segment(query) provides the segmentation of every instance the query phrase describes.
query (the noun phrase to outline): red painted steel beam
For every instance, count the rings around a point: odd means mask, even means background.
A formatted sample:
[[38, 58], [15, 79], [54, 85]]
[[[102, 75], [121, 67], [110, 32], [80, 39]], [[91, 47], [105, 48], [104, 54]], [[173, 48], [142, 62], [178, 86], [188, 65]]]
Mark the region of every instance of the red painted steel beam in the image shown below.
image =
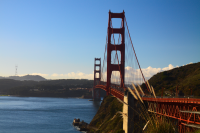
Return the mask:
[[[148, 101], [148, 110], [153, 112], [159, 115], [162, 115], [170, 118], [177, 119], [179, 122], [179, 132], [181, 132], [185, 133], [186, 129], [189, 131], [192, 131], [193, 129], [193, 128], [181, 125], [182, 121], [183, 122], [189, 125], [191, 124], [200, 125], [200, 117], [199, 110], [200, 112], [200, 107], [198, 102], [188, 103], [190, 102], [182, 102], [182, 101], [186, 101], [189, 99], [185, 98], [181, 98], [181, 101], [180, 100], [179, 102], [180, 98], [168, 98], [168, 102], [163, 102], [163, 100], [156, 100], [155, 102], [155, 97], [152, 101], [152, 98], [143, 98], [143, 100]], [[172, 99], [175, 99], [175, 102], [171, 102], [174, 100]], [[198, 99], [194, 99], [198, 101], [200, 100]], [[156, 104], [156, 107], [153, 106]], [[187, 113], [190, 112], [192, 113]], [[193, 98], [192, 100], [194, 100]], [[196, 115], [195, 113], [196, 111]]]
[[[124, 94], [121, 92], [117, 90], [116, 89], [110, 88], [111, 92], [112, 95], [122, 100], [123, 100]], [[107, 91], [107, 87], [103, 85], [96, 85], [95, 88], [100, 88], [106, 91]]]
[[191, 98], [187, 99], [189, 98], [152, 98], [142, 97], [142, 99], [147, 101], [162, 102], [170, 102], [183, 103], [187, 103], [200, 104], [200, 99]]
[[124, 13], [114, 13], [110, 12], [111, 18], [123, 18], [124, 17]]
[[119, 51], [121, 51], [122, 47], [122, 45], [115, 45], [111, 44], [110, 47], [111, 51], [115, 50], [115, 49]]
[[109, 30], [112, 34], [109, 35], [111, 36], [113, 34], [123, 34], [124, 30], [123, 32], [123, 28], [109, 28]]

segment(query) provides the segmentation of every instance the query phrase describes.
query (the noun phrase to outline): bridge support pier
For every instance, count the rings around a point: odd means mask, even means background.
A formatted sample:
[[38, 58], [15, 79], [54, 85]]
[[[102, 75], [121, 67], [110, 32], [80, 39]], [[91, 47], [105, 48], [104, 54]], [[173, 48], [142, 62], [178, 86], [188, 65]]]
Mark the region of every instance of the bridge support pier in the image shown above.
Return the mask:
[[134, 103], [136, 102], [134, 98], [128, 90], [127, 89], [124, 93], [124, 102], [128, 104], [129, 105], [124, 104], [123, 107], [123, 113], [127, 115], [124, 117], [123, 118], [123, 129], [125, 132], [126, 133], [132, 133], [132, 132], [134, 129], [134, 121], [132, 119], [134, 115], [135, 114], [133, 108], [134, 110]]
[[142, 131], [140, 127], [138, 126], [144, 121], [142, 120], [141, 120], [138, 114], [139, 112], [140, 114], [141, 107], [141, 103], [139, 103], [127, 89], [124, 93], [124, 102], [128, 104], [123, 104], [123, 112], [126, 116], [123, 117], [123, 129], [125, 132], [126, 133], [142, 133]]
[[[128, 105], [124, 104], [123, 105], [123, 114], [127, 115], [123, 117], [123, 130], [126, 132], [124, 133], [128, 133]], [[128, 104], [128, 100], [127, 91], [125, 91], [124, 94], [124, 102]]]

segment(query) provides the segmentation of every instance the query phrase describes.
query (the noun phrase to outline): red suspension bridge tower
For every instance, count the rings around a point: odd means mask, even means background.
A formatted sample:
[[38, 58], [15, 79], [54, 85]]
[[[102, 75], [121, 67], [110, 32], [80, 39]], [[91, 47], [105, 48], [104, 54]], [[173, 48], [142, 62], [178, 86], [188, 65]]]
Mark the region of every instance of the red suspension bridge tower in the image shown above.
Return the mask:
[[[100, 92], [100, 88], [95, 88], [96, 85], [100, 84], [101, 78], [101, 58], [95, 58], [94, 61], [94, 80], [93, 95], [93, 100], [101, 100]], [[97, 61], [100, 63], [95, 62]], [[98, 66], [98, 70], [97, 68]]]
[[[119, 71], [120, 73], [121, 82], [120, 86], [123, 87], [124, 87], [124, 80], [125, 62], [125, 39], [124, 35], [125, 31], [124, 24], [124, 18], [125, 14], [124, 10], [122, 13], [112, 13], [110, 10], [109, 12], [108, 30], [108, 34], [107, 51], [107, 85], [106, 89], [107, 91], [107, 95], [109, 95], [110, 91], [111, 77], [112, 71]], [[111, 52], [113, 51], [120, 51], [121, 55], [121, 62], [118, 62], [118, 64], [111, 64]], [[121, 28], [113, 28], [112, 26], [111, 19], [114, 18], [118, 18], [122, 20], [121, 22], [122, 26]], [[112, 34], [120, 34], [121, 36], [121, 44], [117, 44], [117, 46], [114, 41], [114, 44], [111, 44], [111, 37], [115, 35]]]

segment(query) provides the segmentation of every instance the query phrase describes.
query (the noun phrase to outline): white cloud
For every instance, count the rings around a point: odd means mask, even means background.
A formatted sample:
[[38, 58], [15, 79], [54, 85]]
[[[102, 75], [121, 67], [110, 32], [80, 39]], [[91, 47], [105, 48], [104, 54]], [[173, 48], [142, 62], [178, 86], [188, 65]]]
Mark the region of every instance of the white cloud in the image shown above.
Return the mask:
[[66, 77], [75, 77], [75, 73], [73, 72], [69, 73], [64, 75], [68, 76]]
[[[128, 65], [125, 69], [125, 81], [129, 82], [133, 81], [133, 79], [137, 82], [142, 81], [142, 76], [139, 69], [135, 69], [129, 66]], [[166, 71], [179, 67], [179, 66], [174, 67], [172, 64], [170, 64], [166, 67], [162, 68], [153, 68], [150, 66], [146, 68], [142, 68], [142, 71], [145, 78], [146, 79], [148, 80], [149, 79], [154, 75], [160, 72], [165, 71]], [[193, 64], [191, 61], [189, 64]]]
[[[39, 75], [47, 79], [89, 79], [93, 80], [94, 76], [94, 70], [93, 73], [89, 74], [88, 74], [81, 72], [72, 72], [64, 74], [64, 73], [62, 74], [54, 73], [50, 75], [48, 74], [36, 73], [28, 74], [31, 75]], [[134, 80], [136, 82], [142, 82], [142, 77], [141, 73], [139, 69], [135, 69], [129, 66], [128, 65], [125, 69], [125, 82], [132, 82]], [[142, 68], [142, 71], [145, 78], [146, 79], [148, 80], [150, 78], [154, 75], [160, 72], [165, 71], [166, 71], [179, 67], [179, 66], [174, 67], [172, 64], [170, 64], [166, 67], [162, 68], [153, 68], [150, 66], [146, 68]], [[112, 82], [119, 82], [120, 80], [120, 73], [118, 71], [114, 71], [113, 73], [112, 71]], [[104, 82], [105, 80], [106, 82], [107, 75], [106, 71], [105, 70], [101, 76]], [[25, 75], [21, 75], [19, 76], [23, 76]], [[192, 61], [191, 63], [188, 64], [192, 64]]]
[[71, 73], [63, 74], [59, 74], [55, 73], [53, 74], [48, 78], [53, 79], [93, 79], [94, 75], [92, 74], [86, 74], [82, 72], [75, 72], [77, 73], [73, 72], [69, 72]]
[[142, 71], [146, 79], [148, 79], [152, 77], [154, 75], [158, 73], [163, 71], [167, 71], [176, 68], [171, 64], [169, 64], [168, 67], [160, 68], [153, 68], [150, 66], [147, 68], [143, 68]]
[[[134, 82], [135, 83], [139, 83], [143, 82], [142, 73], [141, 75], [140, 69], [135, 69], [129, 66], [125, 67], [125, 81], [126, 83], [130, 83]], [[148, 80], [150, 78], [154, 75], [158, 73], [159, 72], [170, 70], [174, 68], [176, 68], [171, 64], [169, 64], [168, 67], [160, 68], [153, 68], [150, 66], [146, 68], [142, 68], [142, 71], [145, 78], [146, 79]], [[112, 83], [117, 82], [121, 81], [120, 80], [120, 72], [116, 71], [113, 71], [111, 77], [111, 81]], [[102, 73], [102, 77], [104, 77], [104, 79], [102, 80], [106, 81], [106, 75], [107, 75], [105, 71], [103, 75]]]
[[191, 62], [185, 65], [193, 64], [193, 62]]
[[29, 75], [39, 75], [43, 77], [44, 75], [44, 77], [49, 75], [47, 74], [36, 73], [33, 73]]
[[151, 76], [161, 71], [163, 69], [159, 68], [153, 68], [150, 66], [147, 68], [143, 68], [142, 71], [145, 77], [148, 78], [153, 77]]
[[59, 76], [59, 75], [55, 73], [50, 76], [55, 77]]
[[173, 69], [175, 67], [171, 64], [169, 64], [168, 67], [162, 68], [163, 71], [165, 71]]
[[32, 74], [27, 74], [17, 75], [19, 76], [32, 75], [38, 75], [43, 77], [47, 77], [49, 74], [36, 73], [30, 73]]

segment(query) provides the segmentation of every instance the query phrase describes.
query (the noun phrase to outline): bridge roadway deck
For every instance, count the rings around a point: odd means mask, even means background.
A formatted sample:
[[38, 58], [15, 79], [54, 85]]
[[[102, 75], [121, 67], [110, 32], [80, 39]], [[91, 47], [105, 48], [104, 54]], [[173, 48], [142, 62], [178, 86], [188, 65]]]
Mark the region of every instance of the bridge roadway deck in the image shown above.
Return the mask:
[[[142, 100], [152, 102], [164, 102], [179, 103], [186, 103], [190, 104], [188, 103], [195, 104], [199, 104], [200, 106], [200, 99], [192, 98], [162, 98], [146, 97], [142, 97]], [[115, 96], [116, 94], [116, 97], [121, 98], [119, 99], [123, 100], [124, 93], [123, 92], [113, 88], [110, 88], [111, 92], [111, 94]], [[106, 86], [104, 85], [96, 85], [95, 88], [100, 88], [106, 91]]]
[[[193, 127], [200, 128], [200, 99], [190, 98], [162, 98], [146, 97], [142, 97], [142, 100], [147, 102], [148, 104], [148, 111], [159, 115], [163, 115], [173, 119], [175, 119], [179, 121], [179, 123], [178, 125], [180, 130], [179, 131], [184, 133], [183, 129], [185, 129], [184, 125], [185, 126], [188, 128]], [[122, 100], [123, 100], [124, 94], [123, 92], [113, 88], [110, 88], [110, 94]], [[96, 85], [95, 88], [100, 88], [106, 91], [106, 86], [104, 85]], [[193, 124], [192, 125], [192, 126], [189, 125]]]

